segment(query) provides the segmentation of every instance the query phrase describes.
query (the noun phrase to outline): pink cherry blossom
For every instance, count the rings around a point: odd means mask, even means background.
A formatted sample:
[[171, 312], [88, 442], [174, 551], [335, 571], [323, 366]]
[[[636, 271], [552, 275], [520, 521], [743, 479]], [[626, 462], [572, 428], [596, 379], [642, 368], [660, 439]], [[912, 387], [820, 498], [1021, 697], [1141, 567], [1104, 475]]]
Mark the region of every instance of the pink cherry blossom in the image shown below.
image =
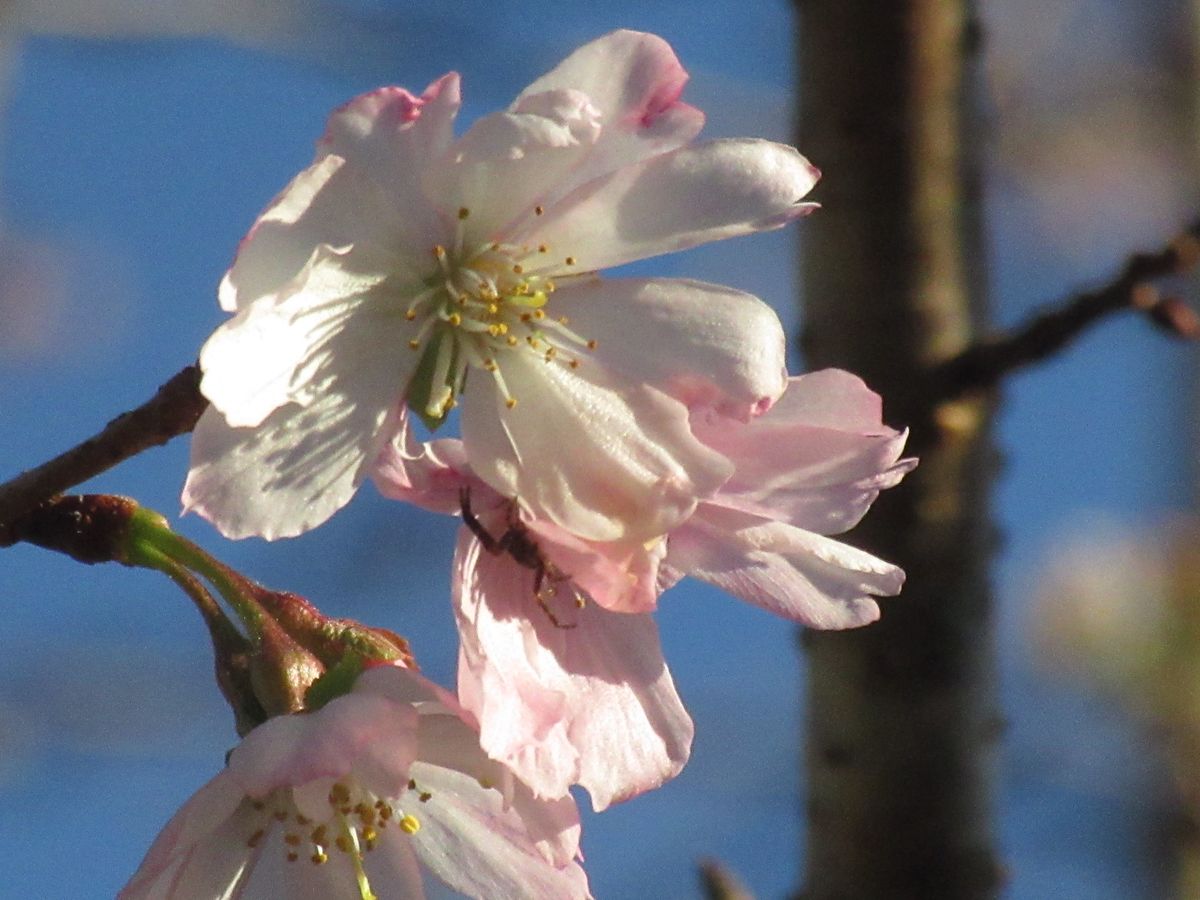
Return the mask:
[[694, 727], [679, 698], [661, 652], [656, 625], [646, 611], [655, 605], [657, 565], [666, 549], [661, 540], [650, 550], [640, 544], [588, 542], [546, 522], [521, 523], [513, 506], [470, 472], [461, 442], [447, 438], [418, 446], [404, 434], [376, 468], [376, 481], [383, 494], [447, 513], [461, 512], [464, 495], [487, 540], [497, 542], [510, 532], [526, 536], [537, 557], [519, 562], [520, 548], [490, 553], [478, 534], [464, 524], [456, 548], [452, 586], [455, 617], [460, 633], [458, 680], [460, 700], [480, 722], [480, 743], [486, 753], [510, 767], [538, 796], [560, 797], [576, 782], [587, 788], [596, 810], [661, 785], [680, 771], [689, 757]]
[[664, 587], [686, 574], [705, 580], [774, 613], [815, 628], [848, 628], [866, 624], [880, 617], [874, 597], [898, 594], [905, 578], [901, 569], [827, 536], [847, 531], [860, 521], [881, 490], [894, 486], [917, 464], [915, 459], [899, 459], [908, 435], [883, 425], [881, 398], [855, 376], [833, 368], [791, 378], [786, 393], [766, 414], [747, 423], [733, 423], [711, 410], [698, 411], [692, 418], [696, 434], [735, 463], [735, 473], [716, 495], [700, 503], [692, 517], [669, 533], [667, 554], [659, 578]]
[[599, 280], [597, 270], [719, 239], [780, 227], [814, 208], [801, 201], [819, 175], [793, 148], [761, 140], [722, 140], [693, 144], [704, 117], [678, 98], [688, 77], [666, 43], [651, 35], [620, 30], [586, 45], [526, 89], [508, 109], [485, 117], [455, 140], [452, 125], [459, 106], [459, 77], [447, 74], [418, 95], [389, 87], [358, 97], [333, 114], [314, 161], [260, 214], [221, 285], [220, 302], [233, 315], [201, 349], [202, 389], [212, 404], [195, 431], [184, 505], [207, 517], [227, 536], [291, 537], [322, 522], [348, 501], [410, 409], [434, 426], [459, 405], [463, 440], [475, 474], [504, 497], [516, 497], [536, 517], [591, 540], [651, 541], [684, 520], [731, 473], [727, 460], [692, 435], [687, 404], [703, 402], [738, 420], [765, 411], [784, 388], [783, 335], [776, 316], [757, 299], [723, 287], [671, 279]]
[[268, 898], [423, 898], [423, 872], [431, 873], [455, 890], [472, 897], [590, 898], [585, 874], [578, 863], [579, 813], [570, 797], [540, 801], [503, 766], [482, 754], [473, 722], [452, 697], [410, 670], [385, 664], [361, 674], [353, 690], [311, 713], [272, 718], [249, 734], [231, 754], [227, 768], [195, 794], [166, 826], [120, 897], [209, 900], [213, 897]]

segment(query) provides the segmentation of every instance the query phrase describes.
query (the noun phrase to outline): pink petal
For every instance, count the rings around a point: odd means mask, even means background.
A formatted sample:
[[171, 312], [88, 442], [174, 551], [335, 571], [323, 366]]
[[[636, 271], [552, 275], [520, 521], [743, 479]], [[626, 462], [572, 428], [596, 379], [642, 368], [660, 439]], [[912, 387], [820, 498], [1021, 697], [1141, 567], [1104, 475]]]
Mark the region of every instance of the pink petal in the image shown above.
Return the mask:
[[575, 627], [557, 627], [535, 600], [532, 572], [517, 565], [510, 557], [482, 553], [479, 542], [463, 528], [456, 552], [454, 600], [460, 635], [459, 691], [463, 704], [480, 718], [480, 743], [488, 754], [506, 763], [538, 796], [559, 797], [576, 781], [588, 789], [597, 810], [661, 784], [678, 773], [688, 758], [693, 730], [663, 660], [655, 626], [650, 616], [612, 613], [590, 603], [580, 610], [553, 600], [562, 624]]
[[814, 205], [799, 202], [817, 181], [818, 171], [792, 147], [761, 140], [719, 140], [683, 148], [621, 169], [582, 185], [534, 222], [528, 232], [512, 238], [531, 245], [547, 243], [559, 257], [572, 256], [576, 262], [575, 271], [597, 270], [726, 238], [777, 228], [811, 211]]
[[623, 382], [586, 358], [576, 370], [561, 362], [548, 363], [533, 354], [511, 353], [503, 359], [503, 376], [517, 404], [506, 409], [505, 395], [495, 380], [480, 372], [465, 393], [462, 417], [463, 437], [474, 472], [503, 496], [518, 497], [536, 518], [545, 518], [582, 537], [593, 540], [647, 540], [662, 534], [690, 514], [698, 497], [711, 493], [728, 477], [730, 469], [724, 458], [703, 446], [692, 434], [683, 405], [652, 388]]
[[914, 459], [899, 460], [908, 433], [895, 431], [882, 423], [880, 398], [855, 377], [832, 369], [790, 379], [785, 395], [764, 415], [740, 426], [712, 414], [693, 415], [693, 428], [699, 438], [728, 457], [736, 466], [735, 474], [722, 488], [719, 503], [781, 520], [823, 535], [845, 532], [859, 521], [881, 490], [895, 485], [917, 464]]
[[541, 92], [565, 88], [583, 91], [598, 110], [603, 129], [586, 161], [572, 175], [572, 187], [631, 163], [675, 149], [691, 141], [703, 127], [704, 113], [678, 100], [689, 77], [668, 43], [655, 35], [624, 30], [611, 33], [579, 48], [551, 71], [526, 88], [517, 101]]
[[460, 491], [465, 486], [483, 485], [470, 472], [462, 442], [456, 439], [440, 439], [419, 444], [412, 437], [406, 414], [399, 434], [382, 449], [372, 469], [372, 478], [379, 492], [386, 497], [415, 505], [434, 512], [456, 515], [461, 511]]
[[773, 613], [815, 628], [832, 629], [856, 627], [878, 619], [879, 610], [871, 595], [896, 595], [905, 580], [902, 570], [855, 548], [783, 523], [704, 503], [686, 525], [671, 533], [666, 564], [715, 585]]
[[591, 356], [608, 370], [619, 372], [630, 382], [646, 382], [666, 392], [688, 406], [712, 406], [723, 415], [745, 420], [766, 410], [786, 388], [785, 339], [777, 314], [757, 297], [729, 288], [695, 281], [662, 279], [605, 280], [568, 284], [554, 294], [554, 309], [567, 315], [575, 332], [598, 343]]

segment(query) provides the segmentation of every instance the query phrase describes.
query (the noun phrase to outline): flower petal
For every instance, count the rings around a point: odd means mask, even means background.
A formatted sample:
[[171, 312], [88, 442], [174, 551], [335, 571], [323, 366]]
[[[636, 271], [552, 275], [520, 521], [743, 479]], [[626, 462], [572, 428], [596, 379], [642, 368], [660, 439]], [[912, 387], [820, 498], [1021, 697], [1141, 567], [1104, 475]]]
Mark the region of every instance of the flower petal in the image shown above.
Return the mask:
[[237, 820], [244, 797], [243, 789], [224, 771], [197, 791], [171, 819], [153, 843], [137, 871], [118, 896], [123, 900], [180, 897], [221, 897], [224, 889], [238, 881], [249, 860], [250, 854], [238, 829], [232, 826]]
[[529, 836], [520, 815], [512, 808], [505, 808], [499, 793], [483, 788], [473, 778], [463, 773], [418, 762], [412, 768], [413, 779], [431, 796], [413, 812], [422, 824], [411, 840], [420, 860], [449, 887], [475, 898], [523, 897], [562, 900], [590, 898], [585, 872], [573, 861], [560, 867], [549, 863]]
[[881, 490], [896, 485], [916, 464], [916, 459], [899, 459], [908, 434], [891, 429], [881, 422], [881, 399], [855, 376], [834, 369], [791, 378], [784, 396], [766, 414], [740, 426], [712, 414], [693, 415], [693, 428], [699, 438], [734, 461], [736, 473], [722, 488], [719, 503], [778, 519], [821, 534], [838, 534], [858, 523]]
[[[229, 771], [250, 797], [262, 798], [277, 788], [294, 788], [322, 778], [337, 779], [354, 770], [358, 776], [372, 782], [369, 786], [380, 796], [399, 797], [406, 789], [409, 767], [417, 754], [418, 715], [412, 705], [365, 693], [355, 692], [336, 698], [313, 714], [273, 717], [250, 732], [229, 758]], [[388, 780], [379, 784], [381, 775]]]
[[720, 414], [744, 420], [764, 412], [783, 393], [786, 384], [784, 332], [777, 315], [768, 305], [751, 295], [726, 287], [688, 280], [658, 279], [604, 280], [567, 283], [553, 296], [554, 311], [566, 314], [575, 332], [598, 343], [591, 356], [606, 369], [621, 373], [629, 382], [645, 382], [664, 391], [688, 406], [713, 406]]
[[584, 92], [599, 113], [602, 132], [581, 166], [571, 174], [572, 187], [631, 163], [675, 149], [691, 141], [704, 125], [704, 113], [678, 100], [689, 77], [668, 43], [655, 35], [625, 30], [610, 33], [579, 48], [552, 70], [526, 88], [515, 103], [542, 92], [566, 88]]
[[461, 529], [456, 551], [453, 596], [460, 633], [459, 692], [462, 703], [480, 719], [480, 744], [488, 754], [504, 762], [540, 797], [562, 797], [573, 782], [587, 787], [596, 810], [662, 784], [680, 771], [688, 757], [694, 728], [679, 699], [661, 654], [656, 627], [650, 616], [613, 613], [592, 604], [570, 611], [571, 619], [556, 625], [538, 604], [533, 588], [533, 574], [505, 555], [489, 555], [466, 529]]
[[862, 551], [836, 541], [785, 524], [704, 503], [686, 525], [671, 534], [667, 559], [669, 566], [713, 584], [771, 612], [814, 628], [831, 629], [856, 627], [874, 621], [880, 612], [871, 595], [891, 596], [899, 593], [904, 579], [903, 571]]
[[517, 404], [507, 409], [505, 392], [482, 372], [465, 393], [462, 420], [463, 437], [472, 467], [481, 478], [505, 497], [515, 497], [538, 518], [546, 518], [582, 537], [594, 540], [648, 540], [666, 532], [694, 509], [697, 498], [713, 492], [731, 472], [724, 458], [700, 444], [692, 434], [683, 405], [650, 387], [625, 384], [586, 360], [577, 369], [560, 362], [546, 362], [534, 354], [513, 352], [503, 358], [503, 376]]
[[476, 244], [503, 239], [512, 222], [534, 217], [534, 207], [564, 192], [559, 186], [568, 172], [577, 166], [598, 134], [597, 113], [585, 95], [577, 91], [560, 90], [528, 97], [512, 109], [480, 118], [429, 170], [425, 180], [426, 194], [437, 202], [444, 215], [451, 219], [461, 216], [459, 209], [469, 210], [463, 224], [466, 244]]
[[731, 139], [690, 146], [623, 168], [582, 185], [532, 223], [529, 231], [512, 238], [533, 245], [547, 243], [561, 257], [570, 256], [576, 262], [570, 271], [592, 271], [679, 250], [716, 240], [777, 228], [813, 210], [814, 204], [799, 202], [819, 178], [817, 170], [792, 147], [761, 140]]

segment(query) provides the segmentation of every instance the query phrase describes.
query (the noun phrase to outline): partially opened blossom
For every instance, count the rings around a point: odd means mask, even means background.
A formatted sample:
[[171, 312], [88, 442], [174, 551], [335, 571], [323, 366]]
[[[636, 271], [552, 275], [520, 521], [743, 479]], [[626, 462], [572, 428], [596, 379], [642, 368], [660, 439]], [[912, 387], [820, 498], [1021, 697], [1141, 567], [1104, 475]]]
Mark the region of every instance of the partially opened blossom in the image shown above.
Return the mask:
[[250, 733], [230, 756], [227, 768], [194, 795], [164, 829], [120, 897], [209, 900], [214, 897], [269, 898], [422, 898], [427, 874], [470, 897], [589, 898], [585, 874], [578, 863], [579, 818], [572, 799], [538, 800], [506, 768], [483, 755], [471, 720], [450, 696], [408, 669], [386, 664], [363, 673], [351, 691], [313, 712], [272, 718]]
[[861, 626], [877, 619], [880, 611], [873, 597], [898, 594], [905, 578], [902, 569], [832, 538], [856, 525], [882, 490], [896, 485], [916, 464], [916, 459], [899, 459], [908, 435], [883, 425], [881, 399], [857, 377], [834, 368], [791, 378], [785, 395], [766, 414], [747, 423], [736, 424], [708, 409], [693, 416], [696, 434], [735, 463], [735, 473], [716, 495], [700, 503], [692, 516], [670, 533], [660, 580], [665, 587], [685, 574], [700, 578], [772, 612], [811, 627], [829, 629]]
[[696, 438], [689, 425], [688, 405], [702, 402], [739, 421], [765, 411], [784, 389], [782, 333], [775, 315], [756, 299], [727, 288], [671, 279], [600, 280], [595, 271], [714, 240], [782, 226], [813, 208], [801, 202], [819, 173], [791, 147], [760, 140], [722, 140], [692, 144], [704, 117], [679, 99], [687, 75], [666, 43], [652, 35], [621, 31], [589, 43], [526, 89], [506, 110], [484, 117], [455, 140], [452, 125], [460, 103], [458, 75], [445, 75], [419, 95], [388, 87], [358, 97], [333, 114], [313, 162], [259, 216], [220, 287], [220, 304], [234, 315], [202, 347], [203, 391], [213, 404], [196, 429], [184, 502], [231, 536], [293, 536], [320, 523], [346, 503], [410, 411], [435, 427], [458, 405], [465, 448], [475, 474], [502, 496], [519, 499], [527, 513], [592, 541], [645, 541], [657, 538], [691, 514], [731, 473], [725, 457]]
[[[658, 564], [666, 547], [661, 541], [650, 550], [640, 544], [588, 542], [546, 522], [522, 523], [515, 507], [470, 472], [460, 441], [446, 439], [419, 446], [403, 439], [385, 453], [374, 477], [383, 494], [447, 513], [462, 512], [465, 498], [474, 526], [460, 528], [452, 582], [454, 610], [460, 636], [458, 685], [460, 700], [479, 720], [481, 746], [492, 757], [506, 764], [539, 796], [560, 797], [576, 782], [587, 788], [596, 809], [659, 786], [681, 770], [689, 755], [694, 730], [663, 658], [656, 625], [646, 611], [655, 605]], [[501, 550], [496, 544], [507, 536], [524, 543]]]

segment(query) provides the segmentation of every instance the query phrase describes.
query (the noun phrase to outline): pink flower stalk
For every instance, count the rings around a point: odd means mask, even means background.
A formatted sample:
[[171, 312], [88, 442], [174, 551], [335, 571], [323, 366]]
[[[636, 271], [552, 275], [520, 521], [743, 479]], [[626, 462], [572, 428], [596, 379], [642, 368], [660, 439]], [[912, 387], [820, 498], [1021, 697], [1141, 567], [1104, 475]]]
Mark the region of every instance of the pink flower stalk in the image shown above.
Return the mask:
[[233, 315], [201, 349], [202, 390], [212, 403], [196, 430], [183, 502], [230, 536], [292, 536], [320, 524], [350, 499], [380, 451], [400, 430], [408, 408], [436, 427], [458, 405], [464, 445], [476, 475], [503, 497], [517, 497], [532, 516], [594, 541], [654, 540], [688, 517], [730, 474], [729, 462], [692, 435], [687, 406], [702, 402], [740, 420], [766, 410], [784, 389], [783, 336], [776, 316], [757, 299], [724, 287], [673, 279], [600, 280], [598, 270], [711, 241], [783, 226], [815, 206], [801, 201], [819, 173], [791, 147], [750, 139], [694, 143], [703, 115], [678, 99], [688, 77], [666, 42], [651, 35], [620, 30], [586, 45], [527, 88], [508, 109], [485, 117], [455, 140], [451, 128], [460, 103], [458, 75], [445, 75], [419, 96], [388, 87], [356, 98], [333, 114], [312, 165], [296, 177], [257, 219], [220, 287], [220, 304]]
[[361, 675], [351, 691], [314, 712], [273, 718], [251, 732], [230, 756], [227, 768], [198, 791], [168, 823], [119, 897], [209, 900], [214, 897], [263, 898], [422, 898], [425, 871], [469, 897], [589, 898], [586, 875], [578, 863], [579, 817], [572, 799], [539, 800], [504, 767], [482, 754], [473, 722], [452, 697], [409, 669], [384, 664]]
[[[524, 542], [503, 551], [493, 543], [491, 552], [469, 526], [459, 530], [451, 593], [460, 637], [458, 684], [460, 701], [480, 722], [480, 743], [486, 753], [512, 769], [539, 797], [562, 797], [576, 782], [586, 787], [597, 810], [663, 784], [681, 770], [689, 756], [694, 729], [663, 659], [656, 626], [649, 613], [630, 614], [628, 610], [653, 608], [658, 562], [665, 549], [661, 541], [651, 551], [639, 544], [605, 544], [583, 540], [548, 522], [522, 523], [513, 506], [469, 471], [461, 441], [448, 439], [417, 445], [404, 436], [381, 457], [375, 481], [383, 494], [445, 513], [460, 513], [465, 498], [479, 527], [492, 543], [516, 534]], [[524, 548], [531, 553], [517, 562]]]

